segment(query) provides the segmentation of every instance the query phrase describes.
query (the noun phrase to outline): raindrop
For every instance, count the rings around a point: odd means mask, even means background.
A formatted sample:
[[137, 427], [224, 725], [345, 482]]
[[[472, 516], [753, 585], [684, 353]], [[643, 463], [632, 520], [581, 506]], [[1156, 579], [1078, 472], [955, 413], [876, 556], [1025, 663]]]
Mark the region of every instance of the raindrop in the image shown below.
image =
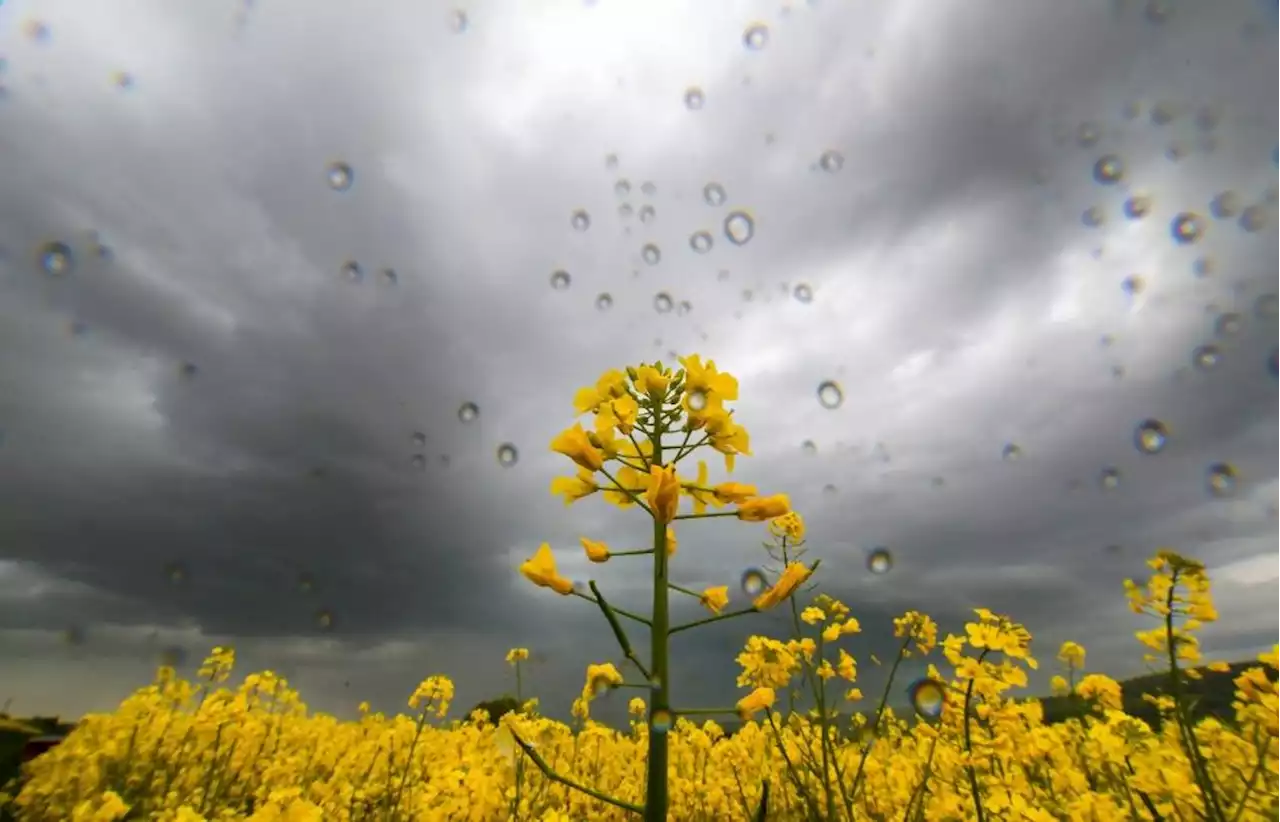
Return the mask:
[[1089, 228], [1095, 228], [1101, 226], [1105, 221], [1105, 211], [1099, 206], [1092, 206], [1083, 211], [1081, 217], [1081, 221], [1083, 225]]
[[1014, 443], [1006, 443], [1002, 450], [1002, 459], [1009, 462], [1015, 461], [1021, 458], [1023, 452], [1020, 446]]
[[426, 470], [427, 464], [427, 459], [425, 455], [421, 454], [415, 454], [411, 456], [410, 462], [413, 468], [419, 471], [423, 471]]
[[607, 311], [613, 306], [613, 299], [609, 293], [600, 293], [595, 300], [595, 306], [598, 311]]
[[1112, 154], [1101, 156], [1093, 165], [1093, 177], [1096, 182], [1107, 185], [1119, 182], [1124, 177], [1124, 165], [1119, 157]]
[[1273, 347], [1273, 348], [1267, 359], [1267, 367], [1268, 371], [1273, 378], [1276, 378], [1278, 374], [1278, 354], [1277, 349]]
[[566, 270], [556, 270], [551, 274], [550, 281], [551, 287], [557, 291], [564, 291], [571, 285], [571, 276]]
[[165, 566], [165, 573], [171, 584], [180, 584], [186, 580], [188, 576], [187, 568], [181, 563], [174, 562]]
[[670, 295], [665, 292], [660, 292], [653, 298], [653, 304], [656, 311], [664, 314], [670, 312], [674, 306], [674, 302]]
[[332, 630], [334, 623], [334, 618], [332, 612], [327, 609], [319, 609], [315, 615], [315, 620], [317, 627], [324, 631]]
[[135, 81], [134, 77], [130, 73], [121, 70], [113, 73], [112, 80], [114, 85], [123, 90], [127, 90], [133, 88]]
[[703, 197], [705, 202], [709, 205], [715, 207], [723, 205], [727, 197], [726, 192], [722, 185], [716, 182], [708, 182], [703, 189]]
[[817, 445], [811, 440], [804, 440], [801, 446], [802, 452], [807, 456], [812, 456], [817, 454]]
[[1226, 463], [1216, 463], [1209, 466], [1206, 472], [1206, 481], [1209, 492], [1214, 497], [1222, 498], [1232, 496], [1236, 489], [1238, 476], [1234, 467]]
[[603, 675], [599, 675], [594, 676], [588, 686], [594, 697], [601, 697], [611, 692], [613, 685], [608, 677]]
[[833, 484], [828, 484], [824, 485], [823, 490], [824, 493], [830, 495], [837, 493], [837, 487]]
[[354, 178], [354, 173], [351, 167], [346, 162], [334, 161], [327, 166], [326, 176], [329, 187], [336, 191], [347, 191], [352, 185]]
[[1175, 104], [1169, 101], [1159, 101], [1152, 108], [1150, 117], [1152, 124], [1159, 126], [1169, 125], [1177, 116], [1177, 108]]
[[606, 169], [612, 171], [617, 169], [619, 165], [619, 159], [617, 155], [612, 153], [605, 156], [605, 165]]
[[908, 696], [913, 708], [919, 716], [927, 720], [935, 720], [941, 717], [945, 701], [945, 685], [935, 680], [927, 678], [921, 678], [911, 683], [907, 689]]
[[688, 314], [692, 311], [692, 305], [690, 301], [686, 300], [682, 300], [676, 307], [676, 312], [677, 316], [684, 316]]
[[364, 275], [362, 267], [355, 260], [348, 260], [341, 266], [341, 274], [344, 279], [352, 283], [358, 283], [362, 282]]
[[1150, 212], [1152, 205], [1152, 197], [1144, 195], [1134, 195], [1125, 200], [1123, 208], [1125, 214], [1127, 218], [1136, 220], [1144, 217]]
[[312, 591], [314, 586], [314, 580], [311, 574], [306, 572], [299, 574], [297, 585], [300, 591], [304, 592], [304, 593]]
[[652, 712], [650, 719], [651, 728], [653, 732], [661, 734], [669, 732], [672, 729], [674, 720], [671, 712], [664, 709], [657, 709]]
[[844, 158], [842, 154], [834, 150], [827, 150], [822, 153], [819, 160], [819, 165], [821, 169], [829, 173], [834, 173], [839, 171], [843, 168], [844, 162]]
[[834, 381], [828, 380], [820, 383], [817, 389], [817, 395], [819, 403], [825, 408], [830, 410], [838, 408], [842, 403], [844, 398], [841, 387]]
[[1121, 288], [1128, 296], [1136, 296], [1144, 290], [1145, 286], [1145, 280], [1139, 275], [1131, 275], [1123, 279], [1121, 283]]
[[652, 197], [656, 195], [656, 185], [650, 181], [646, 181], [641, 186], [641, 191], [644, 196], [648, 197]]
[[661, 259], [661, 250], [656, 244], [650, 243], [643, 246], [641, 250], [641, 255], [644, 262], [650, 266], [657, 265]]
[[650, 224], [656, 217], [656, 211], [652, 205], [644, 205], [639, 209], [638, 216], [640, 220], [643, 224]]
[[38, 253], [38, 261], [41, 268], [45, 273], [57, 276], [65, 275], [70, 273], [74, 263], [72, 251], [67, 244], [59, 242], [50, 242], [41, 247]]
[[690, 411], [699, 412], [705, 409], [707, 405], [707, 397], [706, 393], [700, 390], [696, 390], [688, 394], [688, 404]]
[[620, 197], [625, 197], [631, 193], [631, 185], [629, 181], [625, 179], [620, 179], [615, 183], [614, 188], [615, 194]]
[[1205, 371], [1211, 370], [1220, 364], [1222, 360], [1222, 353], [1220, 348], [1213, 344], [1205, 344], [1195, 348], [1192, 353], [1192, 363], [1198, 370]]
[[628, 203], [623, 203], [618, 206], [618, 213], [620, 218], [624, 219], [630, 219], [634, 212], [633, 206]]
[[386, 268], [381, 271], [381, 280], [384, 284], [392, 286], [398, 284], [398, 274], [394, 269]]
[[893, 558], [891, 553], [888, 548], [882, 547], [878, 547], [871, 550], [868, 554], [866, 561], [866, 566], [869, 571], [874, 574], [881, 575], [887, 573], [892, 569], [893, 563]]
[[757, 568], [749, 568], [743, 572], [741, 580], [741, 587], [744, 593], [751, 597], [755, 597], [762, 593], [767, 584], [763, 571]]
[[1187, 212], [1177, 214], [1171, 223], [1170, 229], [1173, 239], [1180, 244], [1193, 244], [1200, 239], [1204, 231], [1204, 224], [1202, 219], [1197, 215]]
[[1243, 323], [1243, 319], [1240, 314], [1233, 312], [1229, 312], [1221, 315], [1216, 319], [1214, 327], [1215, 335], [1221, 338], [1227, 338], [1236, 336], [1242, 329]]
[[464, 423], [469, 423], [475, 420], [479, 414], [479, 408], [474, 402], [464, 402], [459, 408], [457, 414], [459, 420]]
[[25, 31], [28, 37], [36, 42], [43, 43], [47, 42], [50, 38], [50, 27], [42, 21], [34, 20], [26, 22]]
[[1181, 141], [1172, 141], [1166, 149], [1165, 154], [1166, 158], [1175, 162], [1179, 161], [1189, 154], [1189, 150]]
[[515, 465], [518, 461], [518, 450], [512, 443], [503, 443], [497, 448], [496, 455], [499, 464], [504, 467], [510, 467]]
[[740, 246], [745, 244], [751, 240], [754, 234], [755, 225], [752, 217], [744, 211], [732, 211], [726, 217], [724, 223], [724, 231], [727, 238], [735, 244]]
[[1196, 259], [1192, 265], [1193, 274], [1198, 278], [1206, 278], [1214, 273], [1216, 266], [1212, 258], [1204, 257]]
[[1155, 419], [1147, 419], [1139, 424], [1135, 430], [1134, 437], [1135, 447], [1141, 452], [1147, 454], [1155, 454], [1160, 452], [1166, 447], [1168, 439], [1168, 430], [1164, 423]]
[[1083, 148], [1090, 148], [1097, 144], [1101, 137], [1101, 130], [1099, 126], [1092, 122], [1084, 122], [1078, 127], [1076, 137], [1078, 145]]
[[1248, 233], [1255, 233], [1262, 230], [1266, 223], [1268, 215], [1268, 210], [1266, 206], [1261, 204], [1255, 204], [1247, 207], [1243, 210], [1238, 221], [1239, 226]]
[[1099, 476], [1099, 485], [1104, 490], [1114, 490], [1119, 486], [1121, 479], [1121, 474], [1118, 468], [1110, 466], [1103, 469]]
[[199, 368], [195, 363], [187, 361], [181, 364], [179, 368], [179, 373], [181, 377], [191, 379], [197, 376], [199, 372]]
[[64, 643], [71, 646], [79, 646], [84, 644], [86, 640], [86, 632], [84, 628], [74, 625], [65, 629], [62, 636]]
[[746, 48], [750, 50], [757, 51], [761, 50], [768, 44], [769, 38], [769, 29], [762, 23], [753, 23], [746, 28], [743, 34], [743, 42]]
[[575, 231], [584, 232], [590, 227], [591, 222], [589, 214], [585, 210], [579, 209], [571, 213], [571, 225]]
[[166, 667], [173, 668], [178, 668], [185, 664], [188, 658], [188, 654], [185, 649], [179, 646], [170, 646], [161, 650], [159, 656], [159, 664]]
[[463, 33], [469, 28], [469, 18], [465, 11], [459, 9], [451, 12], [449, 19], [450, 28], [456, 33]]
[[802, 283], [796, 285], [793, 291], [793, 295], [796, 300], [801, 303], [807, 304], [811, 302], [813, 297], [813, 293], [811, 287], [806, 284]]
[[691, 87], [686, 90], [684, 97], [684, 102], [687, 109], [696, 111], [702, 109], [705, 103], [705, 97], [703, 91], [697, 87]]
[[691, 235], [689, 242], [691, 248], [697, 253], [704, 254], [711, 250], [713, 244], [713, 240], [711, 235], [708, 231], [700, 230]]
[[1236, 192], [1228, 190], [1220, 193], [1213, 198], [1210, 204], [1210, 211], [1215, 219], [1228, 219], [1236, 216], [1241, 211], [1241, 202], [1240, 197]]
[[1254, 303], [1254, 312], [1256, 317], [1261, 318], [1267, 318], [1276, 317], [1280, 307], [1276, 293], [1268, 293], [1258, 296]]

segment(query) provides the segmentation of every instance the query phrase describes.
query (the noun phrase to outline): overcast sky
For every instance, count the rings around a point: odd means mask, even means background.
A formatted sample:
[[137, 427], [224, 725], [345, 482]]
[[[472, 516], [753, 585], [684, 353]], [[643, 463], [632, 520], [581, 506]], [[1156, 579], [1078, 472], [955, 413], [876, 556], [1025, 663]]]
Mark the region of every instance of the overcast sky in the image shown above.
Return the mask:
[[[291, 675], [313, 707], [349, 716], [361, 698], [395, 711], [426, 673], [454, 677], [460, 710], [512, 687], [502, 655], [513, 645], [534, 649], [529, 688], [562, 717], [590, 662], [619, 659], [607, 627], [590, 605], [532, 587], [516, 569], [545, 540], [571, 579], [594, 578], [616, 602], [645, 604], [644, 575], [622, 561], [588, 567], [578, 536], [638, 548], [645, 520], [592, 499], [566, 509], [546, 488], [570, 467], [547, 443], [573, 420], [572, 393], [610, 367], [696, 351], [736, 375], [754, 452], [732, 478], [789, 495], [808, 523], [821, 583], [864, 621], [858, 656], [889, 649], [889, 619], [907, 609], [926, 610], [955, 632], [976, 605], [1006, 611], [1029, 626], [1045, 663], [1065, 638], [1089, 647], [1089, 668], [1125, 677], [1143, 670], [1120, 583], [1162, 544], [1204, 559], [1215, 576], [1222, 621], [1204, 631], [1207, 656], [1237, 660], [1277, 641], [1277, 34], [1273, 2], [843, 0], [697, 3], [656, 0], [437, 3], [317, 1], [11, 0], [0, 8], [0, 681], [14, 712], [73, 714], [112, 707], [169, 654], [191, 670], [212, 644], [234, 643], [246, 667]], [[676, 704], [729, 704], [736, 656], [746, 635], [780, 626], [757, 616], [675, 638]], [[674, 577], [690, 587], [729, 584], [762, 559], [763, 527], [719, 520], [683, 526]], [[1134, 430], [1150, 418], [1168, 430], [1160, 453], [1140, 453]], [[738, 246], [724, 234], [731, 210], [752, 214], [755, 234]], [[1208, 471], [1223, 462], [1235, 472], [1225, 496], [1210, 494]], [[876, 545], [893, 552], [889, 574], [869, 574], [865, 556]], [[823, 380], [840, 384], [844, 402], [829, 410], [817, 398]], [[330, 185], [332, 163], [352, 169], [345, 191]], [[519, 452], [507, 468], [495, 456], [504, 442]], [[714, 239], [706, 254], [690, 244], [701, 229]], [[707, 202], [707, 183], [723, 186], [724, 203]], [[1031, 681], [1042, 693], [1052, 664]]]

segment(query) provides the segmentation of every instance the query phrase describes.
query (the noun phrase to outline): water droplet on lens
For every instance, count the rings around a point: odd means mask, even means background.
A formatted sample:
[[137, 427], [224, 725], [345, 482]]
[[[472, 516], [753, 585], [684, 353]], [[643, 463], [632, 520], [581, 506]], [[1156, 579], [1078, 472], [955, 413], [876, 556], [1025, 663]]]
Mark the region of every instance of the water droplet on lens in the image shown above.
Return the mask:
[[571, 283], [571, 276], [567, 271], [561, 270], [555, 270], [550, 277], [550, 283], [553, 289], [559, 291], [567, 290]]
[[613, 306], [613, 300], [610, 294], [606, 293], [602, 293], [597, 296], [595, 303], [595, 306], [598, 311], [607, 311]]
[[1078, 127], [1076, 137], [1078, 145], [1083, 148], [1089, 148], [1094, 146], [1101, 139], [1101, 130], [1098, 125], [1092, 122], [1084, 122]]
[[811, 440], [805, 440], [801, 446], [803, 453], [808, 456], [816, 455], [817, 451], [817, 445]]
[[661, 252], [659, 248], [656, 244], [650, 243], [643, 246], [641, 250], [641, 255], [644, 262], [650, 266], [657, 265], [661, 259]]
[[1002, 458], [1006, 461], [1015, 461], [1022, 456], [1022, 451], [1021, 447], [1014, 443], [1006, 443], [1002, 450]]
[[298, 576], [298, 587], [301, 592], [310, 592], [313, 588], [314, 584], [314, 580], [311, 574], [304, 572]]
[[166, 565], [165, 573], [171, 583], [175, 584], [179, 584], [185, 581], [188, 575], [185, 565], [177, 562]]
[[329, 187], [334, 190], [340, 192], [347, 191], [353, 183], [354, 175], [352, 168], [344, 162], [336, 161], [329, 164], [326, 171], [326, 176]]
[[1090, 228], [1095, 228], [1101, 226], [1105, 221], [1105, 211], [1099, 206], [1093, 206], [1086, 209], [1081, 216], [1081, 221], [1084, 226]]
[[332, 629], [334, 625], [334, 618], [332, 612], [327, 609], [322, 609], [316, 612], [315, 618], [316, 624], [321, 630], [328, 631]]
[[1164, 423], [1155, 419], [1147, 419], [1138, 425], [1135, 430], [1134, 439], [1135, 447], [1141, 452], [1147, 454], [1156, 454], [1164, 449], [1168, 440], [1168, 430]]
[[1200, 239], [1204, 231], [1204, 222], [1199, 216], [1189, 212], [1184, 212], [1179, 214], [1172, 220], [1170, 229], [1173, 239], [1180, 244], [1193, 244]]
[[709, 205], [715, 207], [722, 205], [725, 201], [727, 196], [725, 190], [721, 184], [714, 182], [710, 182], [705, 185], [703, 189], [703, 197], [705, 202]]
[[891, 552], [886, 547], [877, 547], [870, 551], [867, 556], [866, 563], [867, 568], [871, 573], [879, 575], [885, 574], [891, 570], [893, 565], [893, 558]]
[[620, 197], [626, 197], [631, 191], [631, 185], [627, 179], [620, 179], [615, 183], [614, 188], [615, 194]]
[[594, 697], [601, 697], [611, 692], [613, 687], [608, 677], [602, 675], [598, 675], [593, 678], [588, 687]]
[[571, 216], [571, 225], [575, 231], [584, 232], [590, 227], [591, 222], [589, 214], [584, 210], [579, 209], [574, 211]]
[[739, 210], [731, 212], [724, 220], [724, 233], [729, 240], [739, 246], [744, 245], [753, 238], [755, 225], [753, 219], [748, 213]]
[[644, 205], [639, 209], [638, 216], [640, 220], [643, 224], [650, 224], [656, 217], [656, 211], [652, 205]]
[[941, 717], [945, 703], [945, 685], [935, 680], [923, 678], [915, 681], [908, 686], [907, 690], [908, 696], [913, 708], [919, 716], [927, 720], [935, 720]]
[[1146, 216], [1150, 212], [1152, 205], [1152, 197], [1144, 195], [1135, 195], [1126, 199], [1123, 208], [1126, 217], [1130, 219], [1140, 219]]
[[706, 393], [700, 390], [692, 391], [688, 396], [688, 405], [690, 409], [695, 412], [699, 412], [705, 409], [707, 404], [707, 398]]
[[1145, 283], [1142, 277], [1138, 275], [1131, 275], [1122, 280], [1121, 285], [1121, 289], [1127, 294], [1131, 296], [1135, 296], [1141, 293], [1145, 287]]
[[843, 167], [844, 163], [844, 159], [842, 154], [834, 150], [827, 150], [822, 153], [819, 160], [819, 165], [821, 169], [829, 173], [834, 173], [840, 171]]
[[505, 468], [509, 468], [519, 462], [520, 458], [520, 452], [516, 450], [515, 446], [508, 442], [504, 442], [503, 444], [498, 446], [498, 464]]
[[801, 283], [794, 286], [793, 294], [794, 298], [799, 302], [807, 304], [811, 302], [813, 297], [813, 293], [811, 288], [808, 284]]
[[363, 269], [356, 261], [348, 260], [341, 266], [341, 276], [350, 283], [359, 283], [363, 281], [364, 275]]
[[1192, 353], [1192, 363], [1199, 370], [1206, 371], [1211, 370], [1221, 363], [1222, 359], [1222, 353], [1220, 348], [1213, 344], [1205, 344], [1195, 348]]
[[1261, 319], [1276, 317], [1280, 305], [1276, 294], [1269, 293], [1258, 296], [1254, 303], [1254, 310], [1255, 316]]
[[658, 313], [667, 313], [671, 311], [674, 306], [674, 302], [670, 295], [664, 292], [661, 292], [654, 296], [653, 304], [655, 309]]
[[703, 108], [705, 101], [705, 97], [703, 91], [697, 87], [691, 87], [685, 91], [684, 100], [686, 107], [690, 110], [699, 110]]
[[1217, 463], [1209, 466], [1206, 472], [1206, 481], [1209, 492], [1212, 496], [1223, 498], [1233, 495], [1236, 489], [1238, 476], [1234, 467], [1226, 463]]
[[653, 732], [661, 734], [669, 732], [672, 729], [674, 720], [671, 712], [663, 709], [659, 709], [652, 712], [650, 719], [651, 728]]
[[1122, 161], [1117, 155], [1109, 154], [1103, 156], [1096, 161], [1093, 167], [1093, 177], [1096, 182], [1107, 185], [1119, 182], [1124, 177], [1124, 166]]
[[843, 401], [843, 393], [841, 388], [836, 382], [828, 380], [820, 383], [817, 389], [817, 396], [820, 403], [824, 408], [831, 409], [839, 408]]
[[424, 471], [427, 466], [427, 458], [422, 454], [413, 454], [410, 459], [412, 467], [417, 470]]
[[469, 19], [467, 13], [462, 10], [454, 10], [449, 17], [449, 24], [451, 29], [456, 33], [463, 33], [469, 28]]
[[1214, 328], [1216, 336], [1223, 338], [1228, 338], [1233, 337], [1239, 334], [1243, 325], [1243, 319], [1240, 314], [1233, 312], [1229, 312], [1221, 315], [1216, 319]]
[[691, 248], [697, 253], [704, 254], [711, 250], [713, 242], [711, 234], [704, 230], [700, 230], [691, 235], [689, 242]]
[[1171, 15], [1172, 11], [1169, 0], [1148, 0], [1144, 9], [1144, 16], [1147, 21], [1153, 24], [1161, 24], [1167, 21]]
[[837, 487], [833, 484], [826, 484], [823, 488], [823, 493], [830, 495], [837, 493]]
[[1217, 219], [1228, 219], [1237, 215], [1241, 207], [1240, 197], [1236, 192], [1228, 190], [1220, 193], [1214, 197], [1210, 204], [1210, 212]]
[[474, 402], [465, 402], [459, 408], [457, 414], [460, 421], [464, 423], [468, 423], [473, 421], [479, 416], [479, 408]]
[[386, 268], [381, 270], [381, 280], [384, 284], [393, 286], [398, 284], [398, 274], [394, 269]]
[[645, 181], [641, 186], [641, 191], [644, 196], [648, 197], [652, 197], [656, 195], [656, 185], [650, 181]]
[[1099, 476], [1099, 485], [1104, 490], [1113, 490], [1119, 486], [1121, 479], [1121, 474], [1118, 468], [1112, 467], [1108, 467], [1103, 469]]
[[743, 572], [741, 580], [741, 587], [744, 593], [750, 597], [755, 597], [762, 593], [767, 585], [766, 577], [761, 569], [755, 568], [750, 568]]
[[[630, 219], [634, 212], [633, 206], [628, 203], [623, 203], [618, 206], [618, 213], [620, 218], [624, 219]], [[627, 232], [631, 231], [628, 227]]]
[[1150, 117], [1152, 124], [1159, 126], [1169, 125], [1177, 116], [1177, 106], [1173, 102], [1167, 101], [1159, 101], [1152, 107]]
[[58, 242], [50, 242], [41, 247], [38, 253], [38, 261], [41, 268], [44, 272], [51, 275], [60, 276], [70, 273], [73, 267], [73, 255], [70, 247], [64, 243]]
[[[690, 301], [686, 300], [682, 300], [677, 306], [676, 311], [677, 316], [684, 316], [688, 314], [692, 311], [692, 305]], [[674, 355], [672, 359], [676, 359]]]
[[1238, 221], [1239, 227], [1248, 233], [1255, 233], [1262, 230], [1266, 223], [1269, 212], [1266, 206], [1261, 204], [1255, 204], [1247, 207], [1242, 212]]
[[769, 31], [766, 25], [762, 23], [753, 23], [746, 28], [743, 34], [743, 43], [749, 50], [758, 51], [762, 49], [768, 44], [769, 38]]

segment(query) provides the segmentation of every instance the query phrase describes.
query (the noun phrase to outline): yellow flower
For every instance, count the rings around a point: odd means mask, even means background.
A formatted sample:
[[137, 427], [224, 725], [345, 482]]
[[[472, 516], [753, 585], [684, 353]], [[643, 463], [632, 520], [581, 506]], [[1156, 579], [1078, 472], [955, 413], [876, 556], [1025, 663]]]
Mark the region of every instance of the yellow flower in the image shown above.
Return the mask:
[[1083, 668], [1086, 655], [1085, 649], [1077, 643], [1072, 641], [1066, 641], [1061, 646], [1058, 655], [1058, 659], [1065, 664], [1077, 670]]
[[600, 450], [592, 445], [580, 423], [575, 423], [573, 427], [562, 432], [554, 438], [551, 444], [551, 450], [567, 456], [577, 464], [583, 468], [593, 472], [598, 471], [603, 466], [604, 456]]
[[720, 504], [739, 504], [757, 496], [758, 492], [756, 486], [731, 482], [719, 484], [712, 489], [713, 496]]
[[679, 361], [684, 368], [686, 374], [684, 383], [686, 396], [692, 394], [702, 394], [707, 398], [709, 406], [712, 402], [717, 404], [738, 399], [738, 382], [731, 374], [719, 372], [714, 361], [708, 361], [704, 366], [699, 355], [692, 355], [688, 357], [680, 357]]
[[771, 533], [779, 537], [786, 536], [796, 543], [803, 541], [805, 534], [805, 524], [799, 514], [793, 511], [789, 512], [773, 519], [768, 526]]
[[821, 635], [825, 642], [835, 642], [841, 637], [841, 625], [837, 623], [833, 623], [825, 627]]
[[646, 499], [658, 523], [670, 523], [677, 514], [680, 495], [680, 484], [673, 464], [665, 467], [651, 466], [649, 486], [646, 491]]
[[745, 521], [760, 522], [782, 516], [790, 512], [790, 504], [788, 496], [784, 494], [776, 494], [768, 497], [761, 497], [745, 500], [739, 504], [737, 514], [738, 518]]
[[741, 717], [747, 719], [759, 711], [771, 708], [775, 700], [775, 693], [772, 688], [760, 687], [738, 701], [736, 707]]
[[669, 526], [666, 530], [666, 552], [668, 557], [674, 556], [677, 550], [678, 542], [674, 528]]
[[713, 492], [709, 490], [707, 485], [708, 473], [706, 461], [699, 461], [697, 475], [694, 483], [683, 486], [684, 493], [693, 500], [693, 512], [700, 515], [705, 512], [707, 505], [717, 502]]
[[661, 398], [665, 396], [671, 378], [652, 366], [642, 364], [636, 371], [635, 385], [640, 392], [651, 397]]
[[853, 682], [857, 679], [856, 660], [844, 650], [840, 648], [839, 655], [839, 660], [835, 671], [846, 681]]
[[610, 551], [608, 547], [605, 543], [581, 537], [580, 541], [589, 560], [595, 563], [604, 563], [610, 559]]
[[513, 665], [520, 661], [527, 660], [529, 656], [529, 651], [524, 648], [511, 648], [506, 656], [506, 662]]
[[569, 595], [573, 589], [572, 582], [559, 575], [556, 566], [549, 544], [544, 542], [533, 557], [523, 563], [520, 567], [520, 573], [536, 585], [549, 588], [562, 595]]
[[586, 682], [583, 693], [583, 698], [588, 700], [594, 696], [600, 695], [623, 682], [623, 677], [612, 663], [604, 663], [600, 664], [589, 664], [586, 673]]
[[784, 601], [802, 584], [807, 580], [812, 573], [812, 569], [799, 562], [789, 562], [776, 583], [757, 597], [754, 602], [754, 606], [759, 610], [766, 610]]
[[824, 621], [826, 619], [826, 615], [821, 608], [810, 606], [803, 609], [800, 615], [801, 620], [810, 625], [814, 625]]
[[1070, 690], [1070, 686], [1067, 679], [1060, 675], [1054, 675], [1050, 681], [1050, 687], [1052, 692], [1056, 695], [1066, 695]]
[[575, 477], [557, 477], [552, 480], [550, 490], [553, 495], [559, 495], [563, 497], [566, 506], [599, 490], [592, 472], [581, 467]]
[[704, 590], [700, 599], [701, 604], [715, 614], [719, 614], [729, 601], [728, 592], [728, 586], [708, 587]]

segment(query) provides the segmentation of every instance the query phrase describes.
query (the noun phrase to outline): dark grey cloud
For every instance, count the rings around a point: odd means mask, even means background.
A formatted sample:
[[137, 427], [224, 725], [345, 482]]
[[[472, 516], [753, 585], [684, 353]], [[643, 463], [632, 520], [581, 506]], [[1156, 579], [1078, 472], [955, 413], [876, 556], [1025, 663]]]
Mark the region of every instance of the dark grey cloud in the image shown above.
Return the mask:
[[[466, 705], [513, 686], [501, 656], [516, 644], [538, 652], [528, 680], [552, 712], [564, 713], [588, 662], [619, 657], [591, 606], [532, 589], [514, 569], [545, 540], [573, 579], [595, 577], [618, 605], [644, 607], [649, 594], [632, 568], [588, 565], [576, 544], [582, 534], [627, 547], [645, 538], [644, 521], [591, 500], [567, 509], [546, 490], [568, 467], [546, 444], [572, 420], [571, 393], [607, 367], [696, 350], [738, 375], [754, 452], [734, 478], [788, 494], [807, 519], [824, 589], [848, 602], [865, 625], [859, 653], [889, 654], [892, 616], [925, 609], [954, 631], [978, 604], [1010, 612], [1037, 633], [1042, 657], [1067, 637], [1085, 642], [1096, 667], [1125, 675], [1139, 665], [1120, 585], [1157, 546], [1172, 545], [1204, 558], [1220, 579], [1222, 622], [1206, 631], [1206, 652], [1236, 659], [1274, 641], [1276, 593], [1276, 325], [1275, 18], [1262, 3], [1171, 4], [1168, 20], [1152, 23], [1145, 4], [830, 4], [690, 11], [675, 3], [468, 7], [466, 29], [406, 2], [361, 11], [293, 0], [242, 7], [75, 10], [54, 2], [2, 8], [0, 153], [0, 671], [19, 707], [68, 713], [111, 705], [175, 647], [195, 661], [212, 643], [235, 643], [246, 665], [288, 672], [317, 707], [346, 713], [362, 697], [393, 710], [426, 673], [450, 673]], [[772, 614], [677, 637], [678, 702], [731, 702], [734, 656], [750, 632], [784, 630]], [[688, 586], [731, 584], [762, 559], [759, 527], [716, 521], [683, 526], [676, 573]], [[1134, 449], [1134, 428], [1150, 417], [1168, 426], [1169, 445], [1157, 455]], [[1205, 471], [1220, 461], [1235, 467], [1239, 487], [1224, 500], [1208, 494]], [[737, 247], [722, 232], [727, 211], [739, 207], [755, 217], [755, 237]], [[51, 241], [72, 249], [71, 271], [51, 277], [38, 262]], [[1200, 241], [1177, 244], [1169, 225], [1183, 211], [1202, 216]], [[1211, 214], [1210, 201], [1227, 190], [1258, 224]], [[756, 18], [771, 26], [766, 49], [744, 50], [741, 30]], [[865, 552], [880, 544], [894, 551], [891, 574], [869, 575]], [[1103, 155], [1118, 156], [1126, 173], [1112, 186], [1091, 176]], [[355, 170], [349, 191], [330, 190], [325, 169], [338, 160]], [[841, 383], [844, 403], [829, 411], [814, 396], [823, 379]], [[1207, 342], [1221, 349], [1217, 368], [1197, 369], [1191, 352]], [[1125, 218], [1126, 197], [1150, 197], [1144, 219]], [[105, 673], [91, 695], [77, 685], [87, 665]], [[24, 36], [26, 18], [47, 23], [47, 42]], [[710, 253], [690, 249], [696, 230], [713, 234]], [[724, 205], [703, 201], [707, 182], [724, 186]], [[519, 461], [501, 468], [495, 451], [510, 442]], [[692, 85], [705, 95], [698, 111], [682, 103]], [[575, 209], [591, 214], [586, 232], [570, 227]], [[571, 273], [568, 290], [549, 285], [555, 269]], [[641, 257], [646, 242], [662, 248], [656, 266]], [[1099, 484], [1108, 466], [1120, 471], [1115, 489]], [[660, 292], [681, 309], [655, 312]]]

